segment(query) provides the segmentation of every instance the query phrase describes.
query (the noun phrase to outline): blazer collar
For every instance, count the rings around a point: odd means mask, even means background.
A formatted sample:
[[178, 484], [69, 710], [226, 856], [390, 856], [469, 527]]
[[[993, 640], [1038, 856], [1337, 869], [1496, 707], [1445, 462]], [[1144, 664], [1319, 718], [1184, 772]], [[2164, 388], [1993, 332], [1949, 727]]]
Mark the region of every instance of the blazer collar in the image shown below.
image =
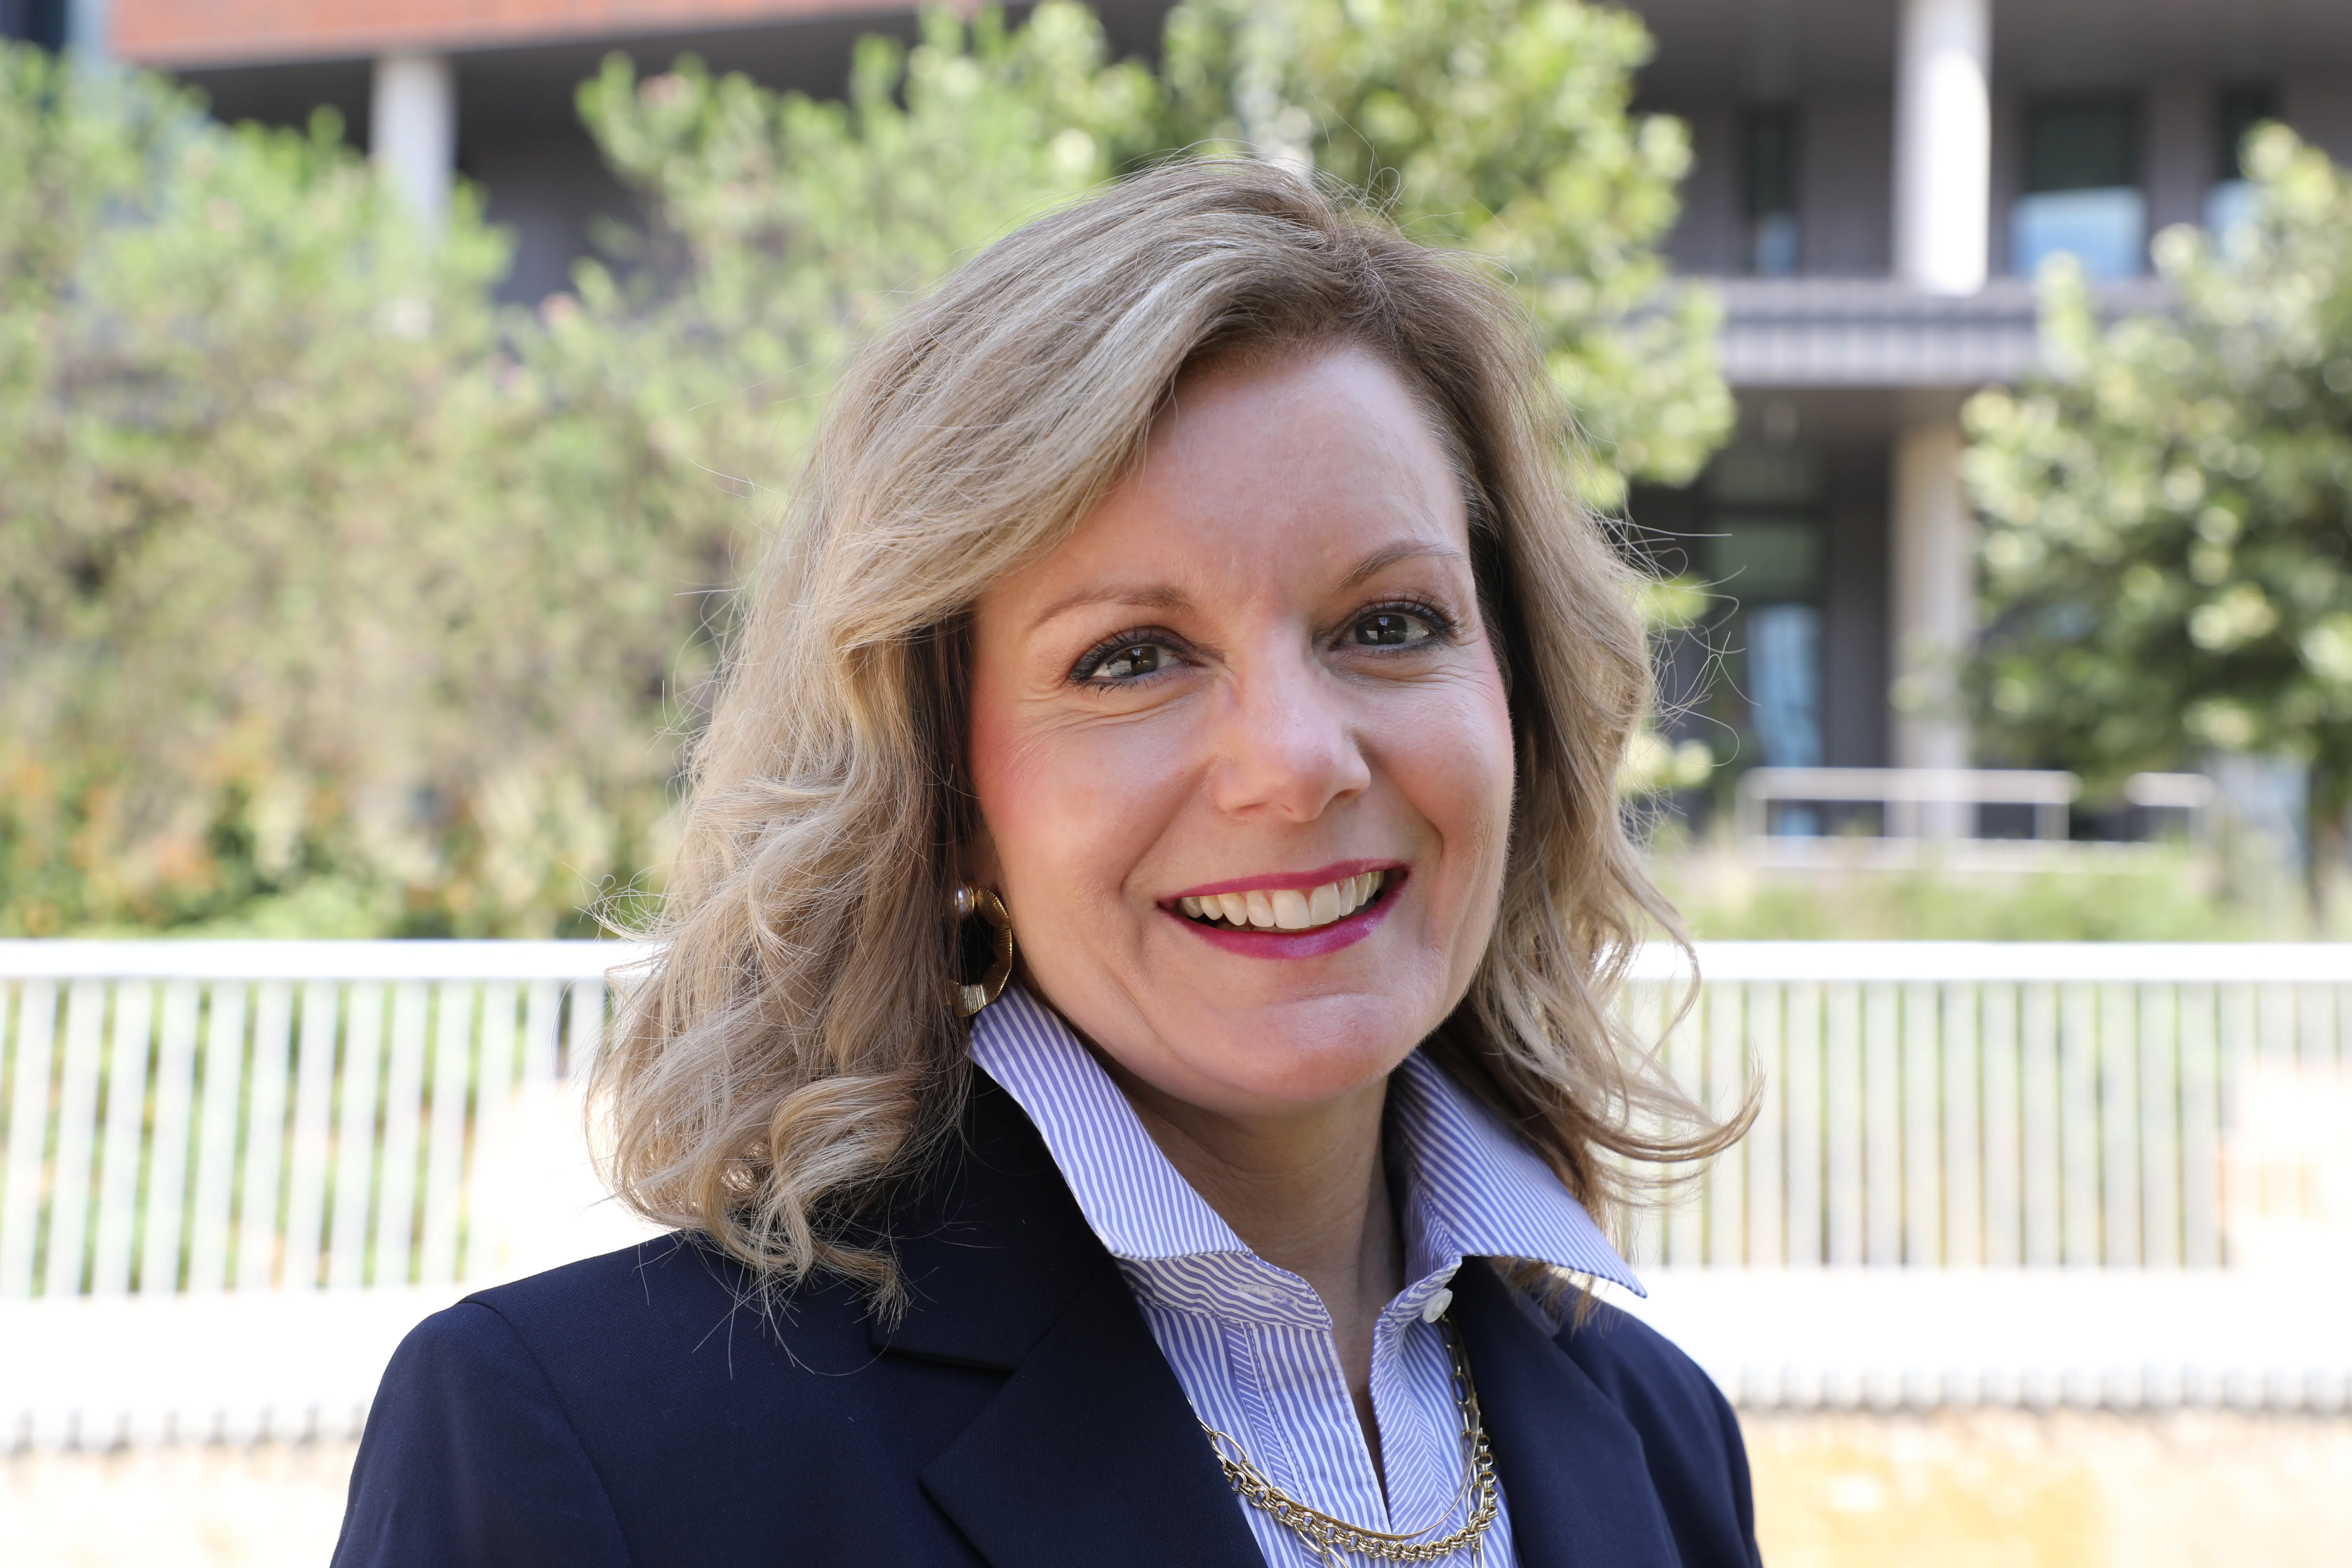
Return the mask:
[[1013, 1374], [974, 1422], [920, 1473], [926, 1491], [993, 1568], [1069, 1568], [1114, 1561], [1139, 1568], [1263, 1568], [1263, 1560], [1184, 1394], [1112, 1261], [1087, 1224], [1035, 1131], [1005, 1092], [975, 1071], [961, 1155], [893, 1230], [912, 1303], [898, 1324], [871, 1329], [876, 1349], [929, 1360], [1007, 1370]]
[[1680, 1558], [1652, 1479], [1640, 1436], [1619, 1410], [1535, 1321], [1484, 1260], [1465, 1268], [1455, 1282], [1454, 1315], [1469, 1358], [1512, 1526], [1519, 1568], [1678, 1568]]
[[[1087, 1225], [1034, 1129], [1006, 1092], [975, 1071], [960, 1154], [892, 1227], [912, 1304], [898, 1324], [870, 1330], [877, 1351], [1012, 1373], [974, 1422], [920, 1473], [927, 1492], [993, 1568], [1070, 1568], [1112, 1561], [1142, 1568], [1263, 1568], [1263, 1559], [1181, 1388], [1111, 1258]], [[1481, 1260], [1456, 1277], [1454, 1311], [1474, 1371], [1522, 1568], [1675, 1568], [1678, 1560], [1636, 1430]]]

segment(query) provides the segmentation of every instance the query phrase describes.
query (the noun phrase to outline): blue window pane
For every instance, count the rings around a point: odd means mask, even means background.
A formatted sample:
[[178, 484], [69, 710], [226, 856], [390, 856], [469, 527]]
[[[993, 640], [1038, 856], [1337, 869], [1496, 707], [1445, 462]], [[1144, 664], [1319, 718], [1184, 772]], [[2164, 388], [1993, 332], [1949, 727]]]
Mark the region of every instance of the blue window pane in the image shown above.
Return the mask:
[[1811, 767], [1822, 765], [1822, 753], [1818, 656], [1821, 616], [1816, 606], [1786, 603], [1759, 608], [1748, 613], [1748, 676], [1757, 738], [1768, 766]]
[[1793, 213], [1779, 213], [1758, 218], [1750, 225], [1748, 268], [1752, 274], [1763, 277], [1788, 277], [1797, 272], [1801, 236], [1799, 220]]
[[2251, 180], [2234, 179], [2215, 184], [2208, 192], [2204, 210], [2205, 227], [2210, 234], [2217, 237], [2226, 237], [2252, 220], [2260, 188]]
[[2136, 276], [2144, 270], [2146, 205], [2143, 194], [2133, 186], [2033, 193], [2018, 198], [2011, 214], [2012, 271], [2031, 277], [2048, 258], [2062, 253], [2073, 254], [2093, 279]]

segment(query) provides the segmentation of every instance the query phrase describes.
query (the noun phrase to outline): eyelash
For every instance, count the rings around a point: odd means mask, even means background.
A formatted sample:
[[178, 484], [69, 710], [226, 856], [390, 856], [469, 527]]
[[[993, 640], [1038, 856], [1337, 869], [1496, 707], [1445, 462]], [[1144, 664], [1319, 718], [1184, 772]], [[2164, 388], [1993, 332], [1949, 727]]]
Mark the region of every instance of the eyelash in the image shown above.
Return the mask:
[[[1081, 686], [1130, 686], [1151, 680], [1160, 670], [1112, 681], [1096, 681], [1093, 675], [1111, 656], [1129, 648], [1147, 646], [1167, 647], [1180, 652], [1187, 646], [1183, 640], [1162, 627], [1143, 627], [1126, 630], [1098, 643], [1079, 658], [1070, 671], [1069, 682]], [[1389, 647], [1367, 647], [1360, 650], [1377, 655], [1396, 655], [1453, 641], [1457, 632], [1451, 616], [1423, 600], [1400, 599], [1363, 605], [1346, 624], [1350, 629], [1375, 615], [1395, 613], [1409, 615], [1429, 625], [1431, 635], [1416, 643]]]

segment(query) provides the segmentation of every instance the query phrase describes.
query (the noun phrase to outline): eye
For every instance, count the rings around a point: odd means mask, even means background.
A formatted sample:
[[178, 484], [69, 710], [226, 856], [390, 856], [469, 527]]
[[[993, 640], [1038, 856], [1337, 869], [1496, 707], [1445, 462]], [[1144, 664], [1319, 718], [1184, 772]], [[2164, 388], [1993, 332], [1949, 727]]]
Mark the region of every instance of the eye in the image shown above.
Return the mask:
[[1441, 629], [1433, 616], [1406, 608], [1394, 606], [1372, 611], [1359, 617], [1353, 626], [1349, 638], [1354, 646], [1371, 647], [1400, 647], [1423, 643], [1438, 637]]
[[1087, 655], [1072, 673], [1080, 681], [1097, 684], [1110, 684], [1131, 680], [1160, 672], [1175, 663], [1174, 652], [1164, 644], [1149, 641], [1136, 641], [1111, 645]]

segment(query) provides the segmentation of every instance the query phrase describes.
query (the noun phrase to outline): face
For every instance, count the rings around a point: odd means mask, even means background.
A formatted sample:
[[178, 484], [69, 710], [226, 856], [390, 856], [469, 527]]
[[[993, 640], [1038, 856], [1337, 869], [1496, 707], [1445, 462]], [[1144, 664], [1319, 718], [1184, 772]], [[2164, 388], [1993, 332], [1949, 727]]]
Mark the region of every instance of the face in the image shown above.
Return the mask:
[[1475, 973], [1498, 904], [1513, 789], [1513, 739], [1497, 660], [1480, 616], [1461, 486], [1427, 417], [1395, 372], [1365, 352], [1345, 348], [1265, 363], [1215, 366], [1181, 383], [1134, 473], [1055, 552], [991, 591], [975, 608], [970, 761], [984, 829], [971, 870], [1006, 898], [1032, 985], [1133, 1081], [1184, 1104], [1235, 1119], [1299, 1113], [1376, 1087], [1452, 1009]]

